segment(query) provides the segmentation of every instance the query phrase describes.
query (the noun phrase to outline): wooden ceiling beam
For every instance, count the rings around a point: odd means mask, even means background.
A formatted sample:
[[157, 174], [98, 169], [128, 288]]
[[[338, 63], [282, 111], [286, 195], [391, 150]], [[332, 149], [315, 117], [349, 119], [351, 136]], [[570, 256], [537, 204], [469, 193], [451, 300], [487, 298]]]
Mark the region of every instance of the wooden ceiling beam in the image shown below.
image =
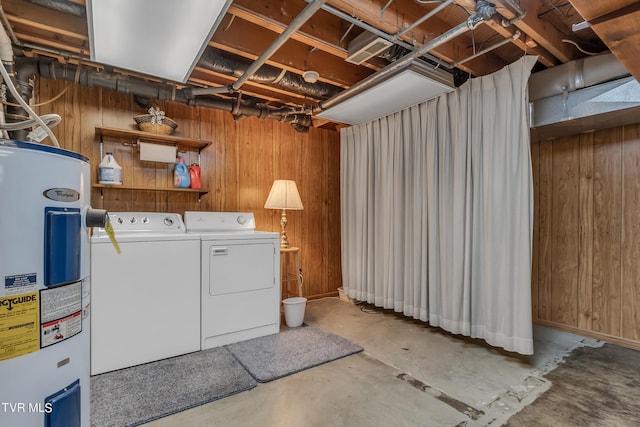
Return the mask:
[[[365, 22], [389, 34], [397, 34], [429, 11], [413, 1], [397, 0], [392, 3], [392, 7], [387, 8], [381, 16], [381, 7], [379, 3], [366, 0], [327, 0], [328, 4]], [[467, 14], [455, 6], [449, 6], [420, 25], [414, 28], [402, 37], [405, 42], [413, 44], [414, 38], [418, 47], [458, 25], [466, 19]], [[473, 46], [471, 34], [465, 35], [464, 34], [428, 52], [448, 63], [453, 63], [473, 55]], [[490, 52], [483, 56], [487, 61], [475, 61], [471, 64], [461, 64], [459, 68], [474, 75], [486, 75], [505, 65], [505, 60]], [[481, 25], [474, 30], [476, 36], [475, 40], [483, 40], [488, 33]], [[454, 24], [447, 22], [438, 17], [442, 14]], [[413, 17], [408, 21], [407, 16]], [[436, 5], [431, 5], [432, 10]]]
[[612, 0], [602, 1], [580, 0], [570, 0], [571, 4], [586, 21], [590, 21], [603, 16], [630, 6], [638, 2], [635, 0]]
[[[568, 36], [563, 34], [552, 25], [538, 18], [538, 16], [544, 11], [545, 3], [538, 0], [519, 0], [519, 6], [527, 12], [524, 18], [514, 23], [515, 27], [532, 38], [535, 42], [562, 62], [566, 62], [581, 57], [580, 53], [572, 46], [561, 41]], [[492, 0], [496, 5], [498, 13], [508, 19], [513, 19], [516, 15], [503, 0]]]
[[61, 12], [22, 0], [2, 0], [2, 7], [8, 18], [12, 16], [16, 19], [22, 19], [27, 21], [39, 23], [39, 25], [44, 26], [57, 28], [61, 32], [88, 37], [87, 27], [87, 23], [86, 19]]
[[88, 54], [87, 49], [80, 46], [76, 46], [70, 45], [66, 43], [62, 43], [58, 41], [46, 39], [28, 34], [15, 32], [16, 36], [19, 40], [24, 41], [47, 48], [55, 49], [61, 51], [61, 53], [66, 52], [72, 53], [80, 55], [84, 55]]
[[[551, 67], [559, 63], [558, 59], [548, 51], [539, 45], [536, 41], [523, 31], [521, 30], [522, 35], [511, 43], [516, 46], [524, 53], [538, 56], [538, 61], [548, 67]], [[511, 38], [515, 33], [515, 29], [505, 27], [501, 24], [500, 19], [495, 19], [486, 23], [486, 25], [505, 38]], [[475, 9], [476, 0], [456, 0], [455, 3], [470, 11]], [[536, 46], [533, 46], [530, 40], [534, 40]], [[511, 13], [508, 14], [512, 17], [516, 16]], [[499, 14], [502, 10], [498, 10]]]
[[[320, 80], [341, 87], [347, 87], [365, 78], [373, 72], [369, 69], [348, 63], [324, 51], [312, 51], [309, 46], [295, 40], [290, 40], [270, 57], [266, 63], [299, 74], [307, 70], [316, 70], [320, 75]], [[253, 60], [260, 56], [268, 47], [276, 35], [271, 31], [237, 17], [228, 23], [229, 17], [227, 15], [213, 37], [209, 45], [244, 57]], [[247, 34], [251, 34], [251, 38], [247, 39]]]
[[88, 36], [85, 34], [81, 34], [65, 30], [55, 26], [45, 24], [11, 15], [7, 15], [7, 19], [12, 25], [28, 28], [36, 32], [40, 31], [49, 32], [60, 36], [78, 40], [81, 42], [88, 42]]
[[633, 76], [636, 80], [640, 81], [640, 37], [640, 8], [637, 0], [615, 0], [604, 2], [593, 2], [589, 0], [571, 0], [571, 4], [585, 20], [594, 22], [592, 29], [609, 48], [618, 59]]
[[[332, 55], [339, 58], [344, 59], [348, 56], [347, 50], [338, 44], [344, 30], [342, 26], [340, 20], [321, 10], [308, 21], [312, 24], [307, 23], [302, 30], [292, 34], [291, 39]], [[227, 11], [229, 15], [235, 16], [278, 34], [283, 32], [294, 16], [284, 16], [282, 12], [278, 13], [266, 2], [256, 2], [252, 0], [235, 0]], [[366, 63], [362, 66], [376, 70], [380, 68], [376, 66]], [[310, 30], [309, 34], [303, 30]], [[329, 33], [330, 37], [326, 38]]]

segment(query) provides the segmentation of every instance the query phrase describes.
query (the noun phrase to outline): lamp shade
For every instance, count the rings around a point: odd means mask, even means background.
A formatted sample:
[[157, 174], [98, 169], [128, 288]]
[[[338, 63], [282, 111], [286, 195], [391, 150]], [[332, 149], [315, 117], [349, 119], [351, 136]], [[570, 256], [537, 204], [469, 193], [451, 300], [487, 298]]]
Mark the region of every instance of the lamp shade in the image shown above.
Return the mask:
[[264, 207], [270, 209], [298, 210], [302, 210], [303, 206], [295, 181], [291, 180], [275, 180], [273, 184]]

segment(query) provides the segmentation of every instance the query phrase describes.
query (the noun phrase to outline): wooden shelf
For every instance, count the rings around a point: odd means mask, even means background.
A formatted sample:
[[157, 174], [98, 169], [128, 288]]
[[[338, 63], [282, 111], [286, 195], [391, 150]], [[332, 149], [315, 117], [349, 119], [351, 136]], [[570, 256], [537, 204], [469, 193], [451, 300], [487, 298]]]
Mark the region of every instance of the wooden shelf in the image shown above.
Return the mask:
[[198, 153], [213, 143], [212, 141], [204, 140], [199, 140], [175, 136], [169, 135], [154, 134], [137, 130], [129, 130], [105, 127], [96, 125], [95, 130], [96, 135], [100, 136], [100, 142], [102, 142], [103, 137], [135, 139], [147, 142], [157, 143], [177, 146], [179, 150], [188, 151], [198, 150]]
[[[152, 143], [170, 145], [176, 146], [178, 150], [187, 151], [198, 151], [198, 164], [200, 160], [200, 152], [207, 147], [212, 144], [212, 141], [192, 139], [167, 135], [156, 134], [135, 130], [131, 130], [112, 128], [100, 126], [95, 126], [95, 132], [100, 138], [100, 156], [102, 156], [104, 137], [134, 140]], [[202, 196], [209, 192], [205, 189], [180, 188], [170, 187], [164, 188], [140, 186], [118, 185], [108, 185], [96, 183], [91, 186], [100, 190], [100, 194], [102, 199], [104, 189], [112, 189], [142, 191], [177, 192], [198, 193], [198, 202]]]
[[168, 188], [150, 187], [140, 186], [118, 185], [97, 184], [93, 184], [92, 187], [100, 189], [102, 197], [103, 193], [103, 189], [129, 190], [142, 191], [150, 191], [173, 192], [178, 192], [197, 193], [199, 198], [208, 193], [207, 189], [178, 188]]

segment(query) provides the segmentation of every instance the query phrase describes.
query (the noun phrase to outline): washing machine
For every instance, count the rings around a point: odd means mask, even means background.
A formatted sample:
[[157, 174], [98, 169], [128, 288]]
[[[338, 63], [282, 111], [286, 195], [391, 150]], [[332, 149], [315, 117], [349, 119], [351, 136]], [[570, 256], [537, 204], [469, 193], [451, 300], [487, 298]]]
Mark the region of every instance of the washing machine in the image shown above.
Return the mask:
[[121, 253], [117, 253], [103, 229], [96, 229], [91, 239], [91, 271], [92, 293], [91, 332], [91, 374], [94, 375], [184, 354], [200, 350], [200, 239], [198, 235], [187, 234], [181, 215], [174, 213], [136, 212], [116, 212], [109, 215]]
[[275, 232], [256, 231], [254, 213], [222, 212], [201, 212], [187, 211], [184, 216], [188, 234], [197, 235], [201, 242], [201, 350], [268, 335], [278, 333], [280, 328], [280, 265], [279, 234]]

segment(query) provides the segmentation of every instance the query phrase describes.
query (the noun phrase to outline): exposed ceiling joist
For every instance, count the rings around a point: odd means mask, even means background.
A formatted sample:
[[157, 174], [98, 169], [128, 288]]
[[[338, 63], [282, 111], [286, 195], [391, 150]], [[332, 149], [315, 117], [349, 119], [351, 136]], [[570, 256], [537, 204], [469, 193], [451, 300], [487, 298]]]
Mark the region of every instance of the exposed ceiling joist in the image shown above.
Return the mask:
[[594, 2], [587, 0], [571, 0], [571, 3], [587, 22], [593, 21], [592, 29], [602, 40], [636, 79], [640, 81], [640, 35], [640, 3], [636, 0], [622, 0]]
[[[462, 23], [475, 11], [477, 0], [455, 0], [441, 4], [414, 0], [327, 0], [325, 4], [268, 59], [266, 64], [299, 76], [306, 70], [318, 71], [320, 84], [330, 84], [337, 88], [348, 89], [405, 55], [408, 47], [418, 48]], [[526, 13], [525, 18], [507, 26], [502, 26], [502, 18], [509, 20], [515, 16], [508, 0], [492, 0], [498, 9], [495, 18], [436, 47], [425, 56], [438, 58], [444, 68], [461, 61], [456, 70], [449, 70], [463, 82], [465, 75], [482, 76], [498, 70], [524, 54], [539, 55], [539, 68], [551, 67], [588, 54], [562, 41], [566, 39], [599, 52], [607, 45], [636, 78], [640, 78], [640, 3], [633, 0], [569, 0], [514, 0]], [[25, 0], [2, 0], [1, 8], [26, 55], [36, 57], [41, 54], [66, 63], [81, 62], [89, 66], [134, 76], [138, 74], [90, 63], [86, 18], [52, 9], [55, 0], [42, 0], [44, 5]], [[273, 40], [281, 34], [311, 0], [234, 0], [209, 44], [216, 49], [250, 60], [260, 57]], [[285, 108], [292, 107], [300, 111], [319, 102], [319, 98], [302, 94], [296, 90], [262, 82], [247, 82], [247, 87], [242, 89], [243, 97], [253, 97], [250, 102]], [[346, 62], [350, 42], [367, 29], [389, 38], [418, 22], [436, 7], [443, 10], [407, 31], [391, 49], [358, 65]], [[193, 87], [226, 87], [238, 77], [215, 72], [200, 64], [195, 70], [188, 83]], [[584, 20], [591, 21], [591, 29], [572, 33], [571, 25]], [[314, 126], [335, 127], [335, 123], [314, 119]], [[520, 37], [507, 43], [501, 43], [512, 37], [517, 31], [522, 33]], [[237, 97], [237, 93], [219, 94], [226, 98]], [[84, 7], [85, 0], [69, 0]], [[479, 57], [466, 61], [477, 52], [484, 52]], [[140, 76], [151, 81], [157, 81], [153, 76]]]

